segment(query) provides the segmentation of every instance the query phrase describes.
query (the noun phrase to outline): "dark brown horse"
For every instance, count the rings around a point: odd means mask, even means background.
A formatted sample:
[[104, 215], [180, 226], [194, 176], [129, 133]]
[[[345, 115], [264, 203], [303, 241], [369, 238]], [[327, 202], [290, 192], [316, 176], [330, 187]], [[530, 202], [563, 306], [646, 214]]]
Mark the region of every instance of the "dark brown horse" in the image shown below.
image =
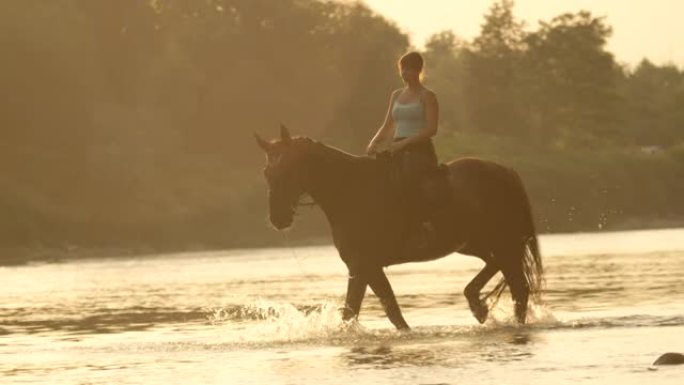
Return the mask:
[[[355, 156], [304, 137], [292, 138], [285, 127], [281, 125], [281, 136], [279, 140], [266, 141], [257, 136], [258, 145], [267, 153], [268, 163], [264, 171], [269, 188], [270, 221], [279, 230], [291, 227], [296, 207], [305, 193], [324, 211], [330, 224], [334, 243], [349, 272], [349, 277], [343, 318], [347, 320], [357, 317], [368, 285], [379, 298], [389, 319], [399, 329], [408, 328], [382, 267], [401, 263], [433, 260], [455, 252], [480, 257], [486, 265], [465, 288], [464, 293], [473, 314], [481, 324], [486, 320], [489, 310], [486, 298], [497, 299], [508, 285], [515, 304], [515, 312], [518, 322], [525, 323], [529, 297], [539, 296], [543, 279], [543, 270], [528, 198], [518, 174], [513, 170], [494, 163], [472, 158], [459, 159], [448, 163], [443, 180], [448, 181], [449, 203], [442, 206], [436, 221], [435, 238], [428, 247], [417, 246], [407, 241], [408, 216], [404, 200], [389, 176], [391, 166], [379, 159], [363, 156]], [[481, 295], [482, 288], [500, 270], [504, 277], [487, 296]]]

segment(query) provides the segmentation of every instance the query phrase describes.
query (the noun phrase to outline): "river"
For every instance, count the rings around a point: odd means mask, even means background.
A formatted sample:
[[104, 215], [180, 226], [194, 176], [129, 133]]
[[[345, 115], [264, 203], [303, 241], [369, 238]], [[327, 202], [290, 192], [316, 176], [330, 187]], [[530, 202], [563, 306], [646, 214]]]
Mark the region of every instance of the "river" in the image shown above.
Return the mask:
[[395, 330], [384, 315], [376, 297], [367, 293], [358, 323], [343, 324], [338, 314], [346, 287], [346, 270], [331, 246], [220, 251], [79, 260], [0, 267], [0, 383], [25, 384], [369, 384], [682, 384], [684, 366], [650, 367], [659, 355], [669, 351], [684, 352], [684, 229], [638, 231], [547, 235], [539, 237], [547, 275], [543, 302], [532, 307], [529, 325], [517, 326], [512, 320], [512, 305], [505, 294], [487, 323], [480, 326], [470, 314], [462, 290], [483, 265], [478, 259], [455, 254], [437, 261], [389, 267], [385, 269], [412, 330], [404, 334]]

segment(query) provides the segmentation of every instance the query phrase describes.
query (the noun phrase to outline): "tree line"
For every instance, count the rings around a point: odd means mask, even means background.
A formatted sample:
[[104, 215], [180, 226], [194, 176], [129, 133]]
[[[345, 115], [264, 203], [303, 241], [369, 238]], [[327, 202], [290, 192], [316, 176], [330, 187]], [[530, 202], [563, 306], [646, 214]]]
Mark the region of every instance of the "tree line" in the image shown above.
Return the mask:
[[[252, 133], [274, 134], [279, 123], [286, 123], [296, 132], [359, 153], [383, 117], [390, 91], [400, 86], [395, 59], [411, 48], [409, 39], [399, 28], [361, 3], [302, 0], [170, 0], [95, 2], [84, 0], [8, 0], [0, 17], [0, 40], [5, 51], [0, 66], [0, 114], [2, 133], [0, 144], [0, 241], [7, 247], [80, 245], [152, 246], [156, 248], [221, 247], [270, 244], [279, 240], [266, 226], [265, 189], [259, 170], [264, 160], [252, 141]], [[442, 135], [462, 135], [441, 153], [459, 153], [459, 148], [474, 148], [496, 136], [516, 143], [512, 148], [569, 151], [576, 148], [625, 149], [638, 152], [646, 146], [684, 159], [684, 73], [675, 65], [657, 65], [645, 60], [633, 69], [617, 63], [605, 44], [612, 30], [603, 19], [584, 12], [560, 15], [528, 31], [515, 17], [512, 1], [497, 1], [486, 14], [480, 35], [468, 42], [447, 31], [432, 35], [425, 47], [427, 83], [440, 96]], [[320, 216], [305, 219], [298, 237], [322, 236]]]
[[541, 21], [536, 29], [529, 31], [514, 17], [514, 1], [504, 0], [493, 4], [485, 18], [480, 35], [468, 43], [448, 31], [433, 35], [426, 44], [429, 80], [446, 105], [459, 107], [445, 109], [444, 123], [450, 129], [516, 137], [550, 146], [651, 146], [670, 147], [684, 142], [684, 115], [681, 110], [684, 100], [684, 72], [673, 64], [658, 66], [645, 59], [634, 68], [618, 63], [605, 46], [613, 30], [602, 17], [596, 17], [586, 11], [562, 14], [548, 21]]

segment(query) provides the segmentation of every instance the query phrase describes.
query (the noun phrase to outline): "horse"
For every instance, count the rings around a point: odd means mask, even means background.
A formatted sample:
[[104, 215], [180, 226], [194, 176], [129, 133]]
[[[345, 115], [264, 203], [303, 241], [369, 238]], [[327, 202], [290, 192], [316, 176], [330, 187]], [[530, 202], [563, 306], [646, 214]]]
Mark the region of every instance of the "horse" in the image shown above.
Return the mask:
[[[295, 212], [303, 196], [308, 195], [323, 211], [329, 223], [334, 245], [349, 272], [344, 306], [341, 310], [343, 321], [358, 319], [362, 302], [368, 285], [378, 298], [389, 320], [398, 329], [409, 329], [383, 268], [401, 263], [430, 261], [455, 253], [474, 256], [484, 261], [485, 267], [465, 286], [464, 293], [474, 318], [481, 324], [487, 320], [491, 304], [497, 301], [506, 288], [510, 288], [517, 323], [524, 324], [527, 319], [528, 300], [540, 300], [544, 278], [542, 262], [529, 200], [521, 179], [515, 170], [496, 163], [476, 158], [460, 158], [443, 165], [443, 178], [449, 195], [448, 204], [442, 205], [435, 230], [436, 235], [428, 247], [407, 242], [408, 217], [405, 201], [390, 177], [391, 166], [380, 157], [354, 155], [306, 137], [292, 137], [287, 127], [280, 125], [280, 139], [266, 140], [255, 133], [257, 144], [268, 156], [264, 174], [268, 186], [269, 220], [276, 230], [285, 230], [293, 224]], [[491, 292], [482, 295], [481, 290], [500, 270], [503, 276]]]

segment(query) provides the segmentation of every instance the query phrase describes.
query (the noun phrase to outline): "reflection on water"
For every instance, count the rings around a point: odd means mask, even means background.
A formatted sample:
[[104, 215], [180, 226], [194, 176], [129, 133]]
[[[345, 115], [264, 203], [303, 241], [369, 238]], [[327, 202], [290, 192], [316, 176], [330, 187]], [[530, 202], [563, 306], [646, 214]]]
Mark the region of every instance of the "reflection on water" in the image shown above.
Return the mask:
[[529, 333], [523, 332], [518, 332], [514, 334], [513, 334], [509, 340], [508, 338], [508, 342], [509, 342], [516, 345], [523, 345], [528, 344], [531, 340], [531, 336]]
[[522, 330], [517, 327], [509, 327], [473, 338], [472, 331], [461, 330], [461, 333], [452, 333], [448, 338], [430, 338], [434, 334], [423, 332], [408, 338], [368, 345], [357, 345], [340, 355], [348, 367], [355, 368], [388, 369], [407, 366], [424, 367], [436, 366], [457, 368], [473, 365], [483, 361], [502, 363], [520, 361], [533, 356], [533, 347], [524, 346], [535, 343], [532, 329]]
[[428, 349], [412, 347], [393, 347], [385, 345], [374, 347], [353, 347], [344, 357], [348, 365], [353, 366], [368, 366], [378, 369], [387, 369], [402, 366], [429, 366], [442, 364], [436, 360], [440, 357], [435, 355], [434, 351]]

